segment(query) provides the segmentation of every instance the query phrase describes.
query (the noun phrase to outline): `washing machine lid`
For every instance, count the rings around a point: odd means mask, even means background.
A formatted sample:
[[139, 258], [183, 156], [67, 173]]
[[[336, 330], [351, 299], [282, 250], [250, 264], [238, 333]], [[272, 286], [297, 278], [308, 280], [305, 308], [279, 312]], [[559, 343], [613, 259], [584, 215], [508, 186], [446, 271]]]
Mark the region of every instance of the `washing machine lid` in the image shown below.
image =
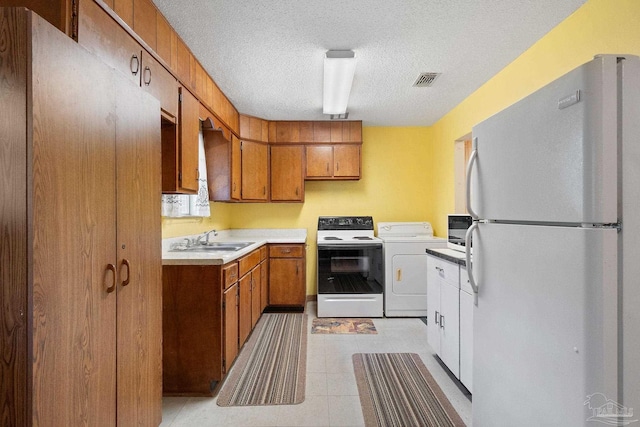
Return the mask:
[[436, 240], [440, 240], [440, 238], [434, 238], [432, 226], [429, 222], [379, 222], [377, 230], [378, 237], [386, 241], [394, 240], [395, 241], [413, 241]]

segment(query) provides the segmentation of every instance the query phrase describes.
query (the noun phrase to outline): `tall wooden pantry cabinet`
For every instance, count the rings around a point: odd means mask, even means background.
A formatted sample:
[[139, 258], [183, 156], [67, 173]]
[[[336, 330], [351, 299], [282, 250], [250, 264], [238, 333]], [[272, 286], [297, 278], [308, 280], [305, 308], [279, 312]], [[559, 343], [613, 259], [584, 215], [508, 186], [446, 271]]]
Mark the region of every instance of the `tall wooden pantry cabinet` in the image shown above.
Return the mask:
[[161, 420], [161, 226], [160, 217], [161, 165], [160, 107], [158, 101], [125, 80], [47, 22], [23, 8], [0, 8], [0, 306], [0, 380], [0, 424], [13, 426], [158, 425]]

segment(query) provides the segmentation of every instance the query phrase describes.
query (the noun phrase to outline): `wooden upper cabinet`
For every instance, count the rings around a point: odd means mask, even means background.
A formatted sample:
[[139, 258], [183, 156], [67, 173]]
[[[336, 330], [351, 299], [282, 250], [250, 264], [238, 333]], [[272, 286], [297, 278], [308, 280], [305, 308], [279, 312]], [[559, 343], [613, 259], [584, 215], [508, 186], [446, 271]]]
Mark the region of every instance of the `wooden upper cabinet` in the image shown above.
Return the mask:
[[269, 131], [268, 126], [268, 122], [259, 118], [240, 114], [239, 117], [239, 124], [240, 136], [241, 138], [255, 141], [268, 142], [268, 135]]
[[360, 145], [336, 145], [333, 147], [334, 153], [334, 177], [345, 178], [360, 178], [360, 163], [361, 159], [360, 150]]
[[330, 143], [362, 143], [362, 121], [273, 121], [269, 123], [269, 143], [276, 143], [310, 144], [317, 143], [325, 144]]
[[268, 197], [267, 191], [268, 173], [268, 149], [267, 145], [256, 142], [242, 140], [242, 146], [241, 144], [242, 156], [241, 162], [242, 166], [241, 178], [242, 188], [241, 196], [242, 200], [255, 201], [266, 201]]
[[191, 78], [191, 54], [185, 43], [178, 36], [177, 41], [177, 66], [175, 70], [179, 79], [183, 83], [190, 84]]
[[141, 59], [142, 47], [114, 20], [94, 1], [80, 1], [78, 33], [78, 43], [97, 56], [132, 82], [139, 85], [141, 81]]
[[320, 121], [318, 122], [314, 122], [313, 127], [314, 142], [331, 142], [331, 123], [324, 121]]
[[271, 201], [288, 202], [293, 201], [300, 202], [304, 200], [303, 146], [287, 146], [271, 145], [270, 151], [271, 197]]
[[306, 168], [305, 179], [314, 180], [347, 179], [345, 180], [360, 179], [360, 165], [361, 161], [360, 150], [360, 144], [337, 144], [333, 145], [306, 145]]
[[153, 3], [149, 0], [134, 0], [133, 9], [133, 29], [137, 35], [141, 37], [148, 46], [155, 51], [157, 51], [157, 11]]
[[200, 124], [199, 117], [199, 102], [189, 91], [181, 87], [180, 92], [179, 117], [179, 145], [180, 155], [179, 186], [183, 193], [197, 193], [199, 173], [198, 171], [199, 157], [198, 153]]
[[241, 141], [233, 134], [231, 144], [231, 200], [240, 200], [242, 195], [241, 193], [242, 187], [242, 158]]
[[174, 42], [172, 46], [173, 30], [168, 22], [161, 13], [157, 12], [156, 17], [156, 52], [170, 68], [174, 68], [176, 60], [172, 57], [177, 54], [177, 50], [174, 54], [173, 46], [177, 47]]
[[308, 145], [306, 148], [306, 170], [305, 179], [322, 179], [331, 178], [333, 175], [333, 146], [322, 146]]
[[142, 88], [153, 95], [160, 101], [162, 110], [176, 119], [178, 115], [178, 82], [162, 65], [143, 49], [142, 54]]
[[134, 24], [134, 0], [113, 0], [113, 9], [116, 14], [133, 30]]

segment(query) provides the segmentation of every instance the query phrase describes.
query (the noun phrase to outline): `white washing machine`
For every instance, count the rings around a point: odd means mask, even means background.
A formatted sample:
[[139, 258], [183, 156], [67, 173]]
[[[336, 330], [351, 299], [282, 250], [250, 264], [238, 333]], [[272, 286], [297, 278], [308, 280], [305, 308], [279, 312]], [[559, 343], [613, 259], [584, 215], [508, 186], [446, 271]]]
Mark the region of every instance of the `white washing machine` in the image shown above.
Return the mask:
[[427, 317], [427, 272], [426, 249], [447, 248], [447, 240], [433, 236], [433, 230], [429, 222], [380, 222], [378, 226], [378, 237], [383, 240], [384, 263], [385, 273], [384, 296], [384, 314], [388, 317]]

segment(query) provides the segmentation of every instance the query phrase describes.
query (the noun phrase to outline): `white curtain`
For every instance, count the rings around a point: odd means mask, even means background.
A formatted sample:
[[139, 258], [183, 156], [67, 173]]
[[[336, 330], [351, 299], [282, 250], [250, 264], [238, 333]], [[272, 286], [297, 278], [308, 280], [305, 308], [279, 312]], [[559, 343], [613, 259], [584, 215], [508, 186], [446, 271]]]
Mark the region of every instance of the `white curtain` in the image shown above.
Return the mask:
[[194, 216], [201, 217], [210, 217], [210, 207], [208, 194], [207, 173], [203, 134], [200, 131], [199, 138], [199, 189], [197, 195], [171, 195], [163, 194], [162, 199], [162, 216], [169, 217]]

